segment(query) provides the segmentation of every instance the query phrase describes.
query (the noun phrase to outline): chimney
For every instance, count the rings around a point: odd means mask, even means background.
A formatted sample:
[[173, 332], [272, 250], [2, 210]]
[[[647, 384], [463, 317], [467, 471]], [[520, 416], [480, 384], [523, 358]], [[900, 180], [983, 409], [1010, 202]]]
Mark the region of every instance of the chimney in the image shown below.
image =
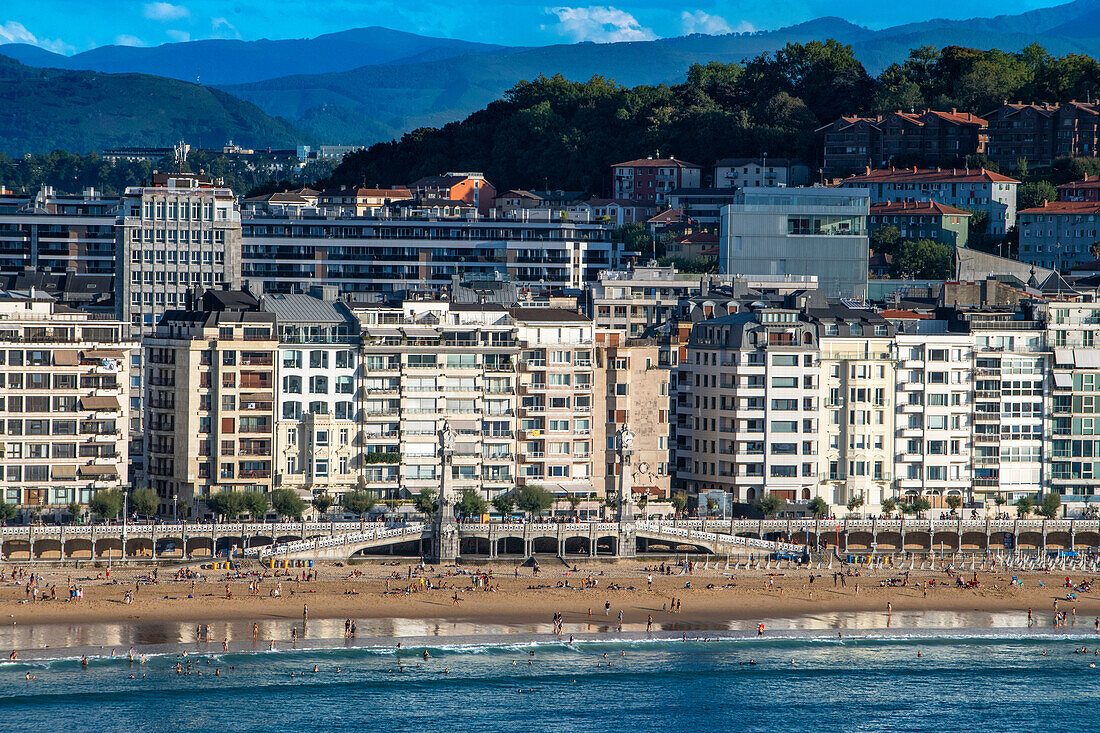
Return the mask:
[[953, 107], [951, 110], [951, 114], [954, 115], [958, 114], [957, 113], [957, 108]]

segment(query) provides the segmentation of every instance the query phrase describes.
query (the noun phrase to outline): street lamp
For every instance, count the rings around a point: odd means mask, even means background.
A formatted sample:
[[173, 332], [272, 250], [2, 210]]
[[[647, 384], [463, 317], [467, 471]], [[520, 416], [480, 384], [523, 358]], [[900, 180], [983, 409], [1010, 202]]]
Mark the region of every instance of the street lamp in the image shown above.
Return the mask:
[[173, 521], [178, 523], [178, 493], [174, 493], [172, 498], [173, 502]]

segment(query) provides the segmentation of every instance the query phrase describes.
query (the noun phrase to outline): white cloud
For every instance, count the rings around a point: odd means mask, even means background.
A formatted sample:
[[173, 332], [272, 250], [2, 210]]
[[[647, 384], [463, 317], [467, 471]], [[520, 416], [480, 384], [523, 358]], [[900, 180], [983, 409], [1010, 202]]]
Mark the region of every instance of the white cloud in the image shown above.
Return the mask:
[[164, 22], [186, 18], [190, 16], [190, 11], [186, 7], [165, 2], [151, 2], [144, 5], [143, 14], [148, 19], [155, 20]]
[[23, 43], [40, 47], [53, 52], [63, 54], [69, 54], [75, 51], [74, 47], [60, 40], [55, 40], [39, 38], [32, 33], [22, 24], [16, 21], [10, 21], [0, 24], [0, 42], [7, 43]]
[[754, 31], [755, 29], [751, 23], [742, 20], [735, 29], [725, 19], [719, 16], [709, 14], [701, 10], [693, 11], [681, 11], [681, 30], [684, 35], [697, 33], [711, 35], [716, 35], [736, 32], [741, 33]]
[[558, 17], [559, 24], [557, 31], [575, 41], [612, 42], [653, 40], [658, 37], [651, 29], [642, 27], [635, 17], [629, 13], [610, 6], [591, 6], [587, 7], [560, 7], [548, 8], [547, 12]]
[[135, 36], [123, 34], [115, 37], [114, 42], [115, 45], [124, 46], [144, 46], [145, 44], [143, 40]]
[[165, 34], [174, 41], [179, 42], [186, 42], [190, 40], [190, 33], [186, 31], [176, 30], [167, 30]]
[[241, 35], [234, 25], [229, 22], [226, 17], [213, 17], [211, 21], [213, 37], [217, 38], [240, 39]]

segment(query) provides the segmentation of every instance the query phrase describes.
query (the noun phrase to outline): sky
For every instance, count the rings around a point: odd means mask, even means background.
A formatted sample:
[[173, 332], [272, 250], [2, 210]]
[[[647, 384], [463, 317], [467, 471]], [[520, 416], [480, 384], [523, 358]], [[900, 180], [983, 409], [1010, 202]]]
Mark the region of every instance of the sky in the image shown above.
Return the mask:
[[788, 0], [784, 2], [686, 0], [688, 4], [671, 4], [662, 0], [609, 0], [607, 5], [555, 5], [533, 0], [482, 0], [475, 5], [438, 0], [421, 0], [417, 3], [358, 0], [178, 0], [165, 1], [125, 0], [10, 0], [0, 11], [0, 42], [30, 43], [58, 53], [70, 54], [109, 44], [154, 46], [165, 43], [210, 38], [253, 39], [304, 38], [356, 27], [381, 26], [428, 35], [507, 45], [538, 45], [582, 41], [606, 42], [651, 39], [697, 33], [715, 34], [773, 29], [823, 16], [835, 15], [874, 29], [934, 18], [964, 18], [1009, 14], [1060, 4], [1058, 0], [928, 0], [922, 3], [890, 3], [879, 0]]

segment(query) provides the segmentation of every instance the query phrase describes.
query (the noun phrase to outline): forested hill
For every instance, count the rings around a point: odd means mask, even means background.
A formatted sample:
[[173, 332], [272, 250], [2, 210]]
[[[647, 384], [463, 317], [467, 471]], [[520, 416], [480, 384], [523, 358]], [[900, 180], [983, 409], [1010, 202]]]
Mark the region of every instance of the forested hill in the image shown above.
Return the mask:
[[1066, 101], [1100, 93], [1100, 62], [1082, 55], [1053, 56], [1034, 44], [1015, 54], [955, 47], [914, 49], [904, 63], [891, 65], [874, 78], [867, 73], [850, 46], [831, 40], [792, 45], [744, 63], [691, 65], [684, 83], [626, 88], [600, 76], [584, 82], [542, 77], [515, 85], [499, 100], [459, 122], [411, 131], [397, 141], [377, 144], [346, 158], [333, 174], [332, 183], [351, 184], [410, 181], [424, 175], [451, 170], [483, 170], [498, 189], [525, 187], [608, 192], [608, 166], [618, 161], [659, 153], [707, 166], [719, 158], [744, 156], [801, 157], [813, 163], [821, 157], [814, 129], [841, 116], [935, 107], [983, 114], [1007, 100]]
[[87, 151], [122, 145], [167, 146], [183, 138], [198, 147], [220, 147], [231, 139], [244, 146], [292, 146], [306, 137], [287, 121], [267, 115], [258, 107], [219, 90], [177, 80], [139, 74], [108, 74], [29, 67], [0, 55], [0, 151], [18, 154], [59, 149]]

